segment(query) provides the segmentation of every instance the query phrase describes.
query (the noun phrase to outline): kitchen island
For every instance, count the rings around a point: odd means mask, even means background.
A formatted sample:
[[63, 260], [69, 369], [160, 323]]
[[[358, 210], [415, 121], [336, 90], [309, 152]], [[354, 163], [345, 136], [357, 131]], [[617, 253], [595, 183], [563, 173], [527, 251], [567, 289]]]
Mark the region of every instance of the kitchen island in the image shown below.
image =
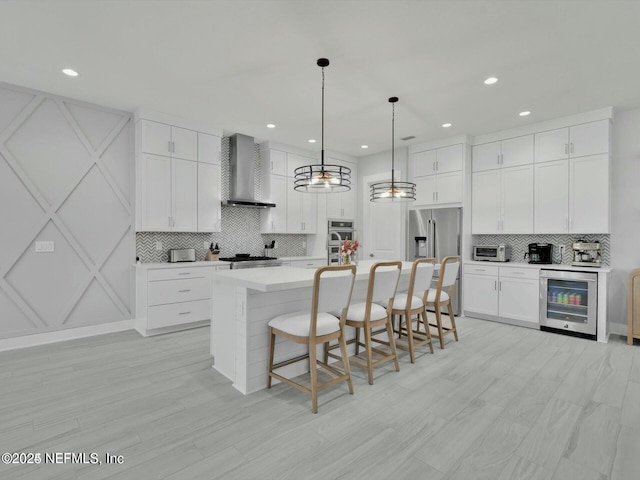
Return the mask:
[[[312, 288], [315, 270], [282, 266], [240, 270], [220, 271], [213, 274], [211, 310], [211, 353], [214, 358], [214, 368], [232, 381], [235, 388], [245, 395], [266, 388], [268, 352], [268, 322], [274, 317], [286, 313], [311, 309]], [[357, 264], [356, 280], [352, 296], [352, 302], [360, 302], [365, 300], [372, 261], [362, 261]], [[307, 346], [286, 342], [277, 342], [275, 362], [306, 353]], [[293, 376], [307, 372], [307, 362], [299, 362], [281, 369], [284, 375]], [[411, 269], [411, 262], [404, 262], [397, 291], [407, 290]], [[353, 338], [354, 332], [347, 330], [347, 338]]]

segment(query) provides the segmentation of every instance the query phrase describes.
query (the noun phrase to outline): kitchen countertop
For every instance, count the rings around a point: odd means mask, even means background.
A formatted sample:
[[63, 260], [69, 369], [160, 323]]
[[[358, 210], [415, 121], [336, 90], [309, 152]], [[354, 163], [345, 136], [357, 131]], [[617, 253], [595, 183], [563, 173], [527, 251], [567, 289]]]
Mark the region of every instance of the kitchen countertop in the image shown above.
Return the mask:
[[148, 269], [176, 268], [194, 267], [217, 266], [225, 265], [229, 265], [231, 262], [219, 261], [198, 261], [194, 262], [183, 262], [171, 263], [167, 262], [161, 263], [136, 263], [135, 268]]
[[308, 260], [326, 260], [326, 255], [324, 256], [300, 256], [282, 257], [278, 257], [278, 259], [283, 261]]
[[583, 267], [573, 266], [569, 264], [531, 264], [524, 262], [500, 262], [478, 261], [473, 261], [469, 260], [462, 263], [473, 265], [494, 266], [511, 267], [539, 269], [563, 270], [567, 271], [590, 272], [597, 273], [599, 272], [608, 273], [613, 270], [610, 266], [592, 267]]

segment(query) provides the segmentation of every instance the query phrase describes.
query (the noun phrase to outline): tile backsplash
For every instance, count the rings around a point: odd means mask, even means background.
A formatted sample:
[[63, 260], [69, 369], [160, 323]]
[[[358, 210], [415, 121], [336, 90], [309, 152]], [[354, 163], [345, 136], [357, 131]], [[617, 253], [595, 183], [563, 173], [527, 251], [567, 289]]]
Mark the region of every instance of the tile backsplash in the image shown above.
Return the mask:
[[[203, 260], [206, 253], [205, 243], [219, 244], [221, 257], [233, 256], [238, 253], [247, 253], [261, 257], [264, 253], [264, 245], [276, 240], [278, 246], [271, 251], [269, 255], [278, 257], [301, 256], [306, 255], [306, 235], [284, 234], [260, 234], [260, 209], [229, 207], [222, 207], [222, 231], [214, 233], [180, 232], [137, 232], [136, 237], [136, 254], [143, 263], [168, 262], [168, 251], [173, 248], [196, 248], [196, 260]], [[222, 161], [221, 170], [222, 200], [228, 199], [229, 193], [229, 138], [225, 136], [222, 140]], [[256, 198], [260, 199], [260, 151], [256, 144], [255, 155], [256, 178], [255, 187]], [[156, 242], [162, 242], [161, 250], [156, 250]]]
[[[511, 262], [520, 262], [524, 261], [524, 254], [528, 252], [528, 243], [550, 243], [554, 245], [553, 254], [553, 263], [570, 264], [573, 259], [571, 244], [579, 239], [583, 239], [589, 242], [599, 241], [601, 245], [602, 264], [610, 265], [610, 240], [609, 235], [601, 234], [596, 234], [574, 235], [565, 234], [541, 235], [473, 235], [473, 245], [486, 245], [505, 244], [511, 246]], [[565, 245], [565, 253], [561, 260], [559, 245]]]

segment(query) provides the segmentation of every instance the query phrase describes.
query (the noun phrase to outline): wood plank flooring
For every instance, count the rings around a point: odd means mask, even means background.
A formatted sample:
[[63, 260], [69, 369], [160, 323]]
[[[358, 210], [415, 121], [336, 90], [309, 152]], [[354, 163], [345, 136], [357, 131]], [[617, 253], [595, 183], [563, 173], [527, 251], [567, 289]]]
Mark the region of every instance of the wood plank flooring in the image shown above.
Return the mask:
[[402, 351], [400, 373], [390, 363], [375, 370], [375, 384], [369, 387], [365, 371], [353, 368], [355, 395], [348, 395], [346, 384], [320, 393], [318, 415], [310, 413], [310, 397], [282, 384], [246, 397], [234, 390], [229, 381], [211, 368], [208, 327], [145, 339], [132, 331], [9, 352], [0, 353], [0, 452], [97, 452], [103, 461], [106, 453], [124, 456], [122, 465], [57, 464], [0, 465], [0, 478], [29, 480], [52, 479], [98, 480], [103, 479], [330, 479], [334, 478], [464, 480], [607, 480], [626, 480], [640, 477], [640, 347], [625, 345], [625, 339], [613, 336], [607, 346], [596, 342], [468, 318], [458, 319], [460, 341], [447, 337], [445, 350], [421, 348], [413, 365]]

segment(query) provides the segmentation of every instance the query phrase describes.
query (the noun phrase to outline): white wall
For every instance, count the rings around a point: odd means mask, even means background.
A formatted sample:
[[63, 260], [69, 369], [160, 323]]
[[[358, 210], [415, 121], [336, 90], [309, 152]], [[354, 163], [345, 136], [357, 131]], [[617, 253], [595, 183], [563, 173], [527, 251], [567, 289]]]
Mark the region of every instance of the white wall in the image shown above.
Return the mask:
[[[129, 114], [0, 83], [0, 339], [122, 321], [132, 318], [133, 297], [132, 268], [134, 261], [133, 202], [133, 127]], [[39, 241], [53, 241], [54, 252], [36, 253], [34, 244]]]
[[640, 268], [640, 109], [617, 113], [614, 117], [613, 130], [613, 147], [611, 211], [612, 218], [611, 245], [611, 265], [614, 269], [609, 296], [609, 323], [614, 324], [612, 332], [626, 333], [627, 315], [627, 281], [629, 273], [634, 269]]

